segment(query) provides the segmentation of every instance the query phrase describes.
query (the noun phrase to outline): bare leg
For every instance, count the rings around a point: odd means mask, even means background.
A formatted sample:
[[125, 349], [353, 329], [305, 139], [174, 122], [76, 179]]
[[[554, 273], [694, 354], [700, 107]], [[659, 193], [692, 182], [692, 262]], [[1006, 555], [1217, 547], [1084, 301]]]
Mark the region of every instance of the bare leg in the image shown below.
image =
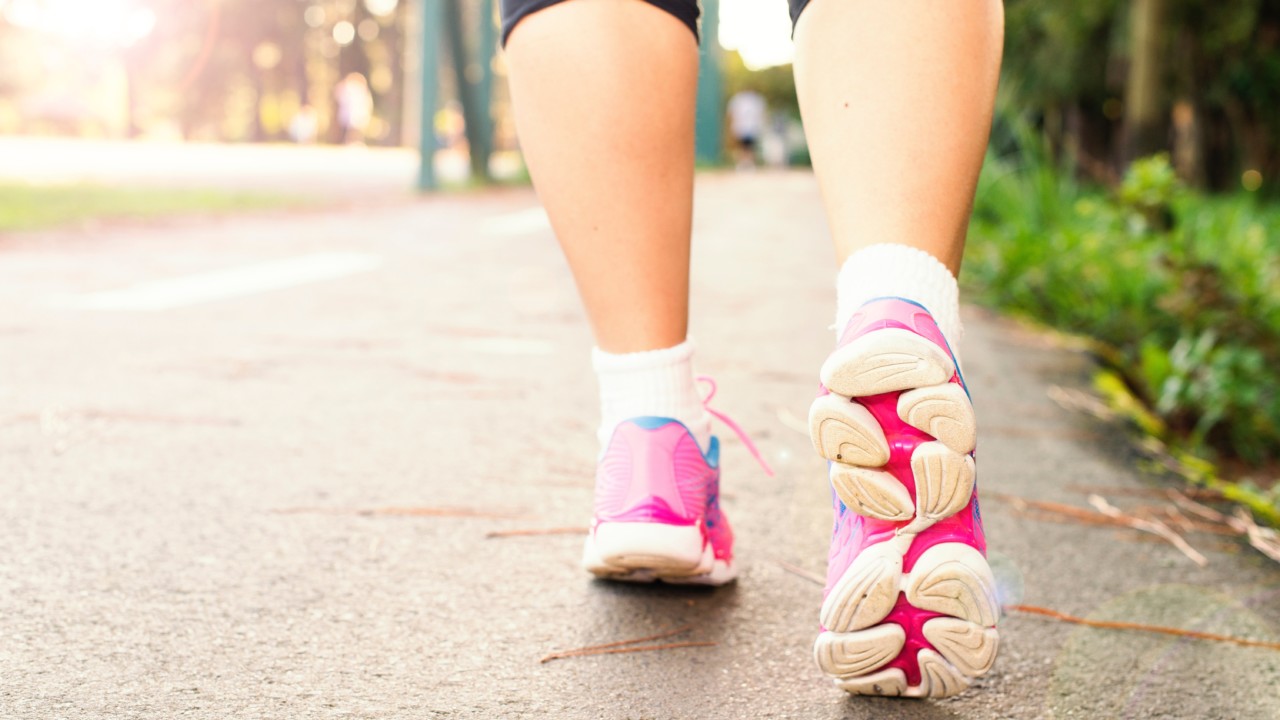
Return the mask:
[[958, 274], [973, 196], [988, 137], [1002, 51], [1003, 9], [999, 0], [813, 0], [800, 16], [796, 30], [795, 80], [814, 166], [822, 190], [840, 264], [861, 247], [878, 243], [901, 243], [927, 251]]
[[571, 0], [529, 15], [513, 30], [506, 47], [516, 121], [526, 162], [573, 272], [600, 348], [613, 354], [671, 347], [685, 340], [687, 328], [689, 264], [694, 156], [694, 115], [698, 58], [697, 42], [689, 29], [667, 12], [635, 0]]

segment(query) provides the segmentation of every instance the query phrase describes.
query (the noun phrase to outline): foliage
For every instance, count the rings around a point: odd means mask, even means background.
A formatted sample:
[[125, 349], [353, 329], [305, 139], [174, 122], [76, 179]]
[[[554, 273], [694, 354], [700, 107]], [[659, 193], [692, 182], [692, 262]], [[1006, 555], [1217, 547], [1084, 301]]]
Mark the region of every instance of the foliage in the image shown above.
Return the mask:
[[1049, 159], [1045, 142], [1029, 142], [1017, 159], [990, 157], [979, 184], [965, 271], [966, 281], [981, 299], [1101, 341], [1100, 354], [1175, 436], [1197, 452], [1259, 464], [1280, 459], [1280, 293], [1280, 207], [1262, 205], [1253, 195], [1210, 197], [1188, 191], [1178, 184], [1164, 155], [1137, 162], [1114, 193], [1081, 185]]
[[[1252, 0], [1225, 3], [1202, 0], [1159, 0], [1163, 10], [1156, 41], [1162, 133], [1179, 174], [1194, 185], [1224, 190], [1238, 189], [1242, 170], [1257, 170], [1275, 193], [1280, 170], [1280, 114], [1274, 110], [1280, 105], [1280, 3]], [[1073, 170], [1108, 183], [1121, 176], [1125, 145], [1124, 126], [1127, 72], [1136, 49], [1129, 31], [1132, 3], [1109, 0], [1071, 3], [1048, 0], [1007, 0], [1005, 53], [1001, 85], [1022, 114], [1033, 119], [1056, 151], [1065, 151]]]
[[27, 230], [113, 218], [149, 218], [184, 213], [216, 213], [298, 206], [306, 202], [302, 198], [236, 191], [159, 188], [115, 188], [89, 185], [39, 186], [20, 184], [0, 184], [0, 232]]

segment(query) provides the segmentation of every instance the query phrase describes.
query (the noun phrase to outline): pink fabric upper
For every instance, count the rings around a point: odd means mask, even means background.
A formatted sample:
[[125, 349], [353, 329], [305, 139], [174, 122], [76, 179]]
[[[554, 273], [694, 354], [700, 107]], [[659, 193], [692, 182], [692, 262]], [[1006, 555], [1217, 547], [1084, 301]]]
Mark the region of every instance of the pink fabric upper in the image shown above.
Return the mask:
[[895, 327], [909, 330], [928, 339], [952, 354], [943, 334], [927, 309], [913, 302], [897, 298], [880, 298], [867, 302], [850, 318], [836, 346], [841, 347], [874, 330]]
[[[704, 541], [711, 542], [716, 558], [726, 560], [731, 558], [733, 534], [719, 506], [719, 468], [711, 464], [687, 429], [674, 419], [645, 418], [623, 422], [616, 429], [599, 463], [596, 476], [594, 525], [603, 522], [646, 522], [685, 526], [697, 524], [702, 528]], [[713, 449], [718, 442], [713, 438]]]
[[[848, 510], [833, 492], [834, 526], [824, 598], [864, 548], [892, 538], [896, 530], [908, 522], [892, 522], [863, 517]], [[945, 350], [954, 358], [941, 332], [927, 310], [911, 302], [895, 298], [885, 298], [868, 302], [851, 318], [837, 346], [843, 346], [868, 333], [885, 328], [902, 328], [925, 337]], [[916, 446], [936, 439], [898, 418], [897, 401], [900, 391], [857, 398], [872, 414], [883, 429], [890, 446], [890, 459], [884, 468], [905, 486], [914, 501], [915, 487], [910, 460]], [[940, 543], [959, 542], [976, 548], [985, 555], [986, 549], [975, 485], [974, 492], [967, 507], [954, 515], [938, 522], [918, 535], [904, 559], [904, 572], [910, 572], [921, 555], [930, 548]], [[883, 668], [902, 668], [912, 686], [920, 683], [920, 675], [916, 656], [921, 649], [931, 647], [921, 631], [922, 624], [940, 614], [911, 607], [902, 595], [884, 622], [900, 624], [906, 632], [907, 641], [901, 653]], [[949, 381], [964, 386], [957, 372]]]

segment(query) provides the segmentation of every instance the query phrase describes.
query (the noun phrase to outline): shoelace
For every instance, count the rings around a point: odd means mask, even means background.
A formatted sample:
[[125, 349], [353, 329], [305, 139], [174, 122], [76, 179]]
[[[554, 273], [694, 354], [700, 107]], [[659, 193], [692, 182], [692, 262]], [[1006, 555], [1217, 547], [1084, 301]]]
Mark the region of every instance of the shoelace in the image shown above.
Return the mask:
[[774, 477], [775, 474], [747, 433], [734, 421], [727, 415], [712, 408], [710, 403], [717, 391], [717, 384], [712, 377], [704, 375], [700, 375], [695, 378], [699, 382], [703, 382], [709, 384], [709, 393], [701, 400], [705, 410], [735, 433], [769, 477]]

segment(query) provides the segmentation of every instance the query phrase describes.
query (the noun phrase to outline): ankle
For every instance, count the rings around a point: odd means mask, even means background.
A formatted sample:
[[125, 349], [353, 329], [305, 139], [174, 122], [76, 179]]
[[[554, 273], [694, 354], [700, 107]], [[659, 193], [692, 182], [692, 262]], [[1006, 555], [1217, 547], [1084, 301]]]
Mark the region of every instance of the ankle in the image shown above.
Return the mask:
[[692, 366], [693, 343], [688, 340], [670, 348], [617, 354], [593, 348], [593, 364], [599, 382], [601, 406], [601, 420], [599, 435], [602, 446], [606, 446], [618, 424], [632, 418], [646, 416], [671, 418], [685, 424], [705, 452], [709, 444], [711, 417], [704, 407], [695, 379]]
[[885, 243], [868, 246], [853, 254], [844, 262], [837, 276], [837, 292], [838, 302], [836, 322], [837, 339], [842, 333], [849, 320], [864, 303], [880, 297], [900, 297], [920, 304], [930, 312], [957, 358], [963, 330], [959, 315], [959, 291], [956, 279], [945, 265], [932, 255], [920, 249], [904, 245]]

